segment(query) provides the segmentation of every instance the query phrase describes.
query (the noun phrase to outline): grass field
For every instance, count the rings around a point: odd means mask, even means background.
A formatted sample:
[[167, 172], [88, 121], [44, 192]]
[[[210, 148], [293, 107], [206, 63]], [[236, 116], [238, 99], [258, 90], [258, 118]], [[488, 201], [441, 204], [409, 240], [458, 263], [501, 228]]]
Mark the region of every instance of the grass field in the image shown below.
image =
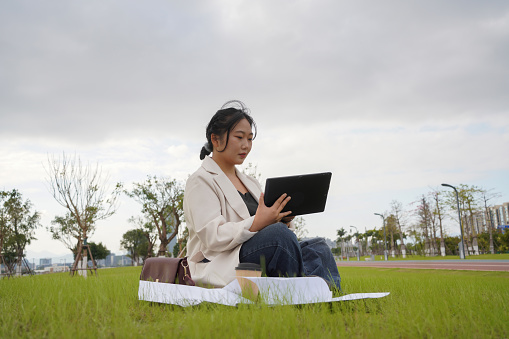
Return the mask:
[[69, 338], [116, 337], [120, 338], [187, 337], [213, 338], [294, 337], [319, 337], [390, 338], [397, 337], [408, 338], [421, 337], [504, 338], [509, 336], [509, 272], [493, 272], [389, 269], [344, 267], [340, 268], [344, 293], [371, 292], [392, 292], [388, 297], [320, 305], [267, 307], [242, 305], [237, 308], [207, 304], [188, 308], [137, 301], [137, 292], [140, 267], [99, 269], [99, 276], [85, 279], [62, 273], [0, 280], [0, 338]]
[[[391, 257], [389, 253], [388, 259], [389, 261], [398, 260], [443, 260], [460, 259], [460, 256], [451, 256], [451, 255], [443, 257], [441, 256], [429, 256], [411, 255], [407, 255], [406, 259], [401, 256]], [[465, 259], [468, 260], [509, 260], [509, 253], [505, 253], [501, 254], [484, 254], [473, 256], [466, 256]], [[384, 260], [383, 255], [376, 255], [375, 258], [376, 261], [380, 261]], [[359, 260], [364, 261], [367, 257], [369, 260], [370, 256], [361, 256]], [[349, 260], [357, 260], [357, 256], [349, 257]]]

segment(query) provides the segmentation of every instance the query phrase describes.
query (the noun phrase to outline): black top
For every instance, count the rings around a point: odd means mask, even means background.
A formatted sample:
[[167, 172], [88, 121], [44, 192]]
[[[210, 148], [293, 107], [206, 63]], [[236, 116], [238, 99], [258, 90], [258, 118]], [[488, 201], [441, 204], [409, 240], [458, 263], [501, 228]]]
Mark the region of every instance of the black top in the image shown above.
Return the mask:
[[250, 214], [250, 216], [254, 216], [258, 207], [258, 203], [254, 197], [249, 193], [251, 192], [247, 192], [244, 194], [239, 191], [239, 193], [246, 205]]

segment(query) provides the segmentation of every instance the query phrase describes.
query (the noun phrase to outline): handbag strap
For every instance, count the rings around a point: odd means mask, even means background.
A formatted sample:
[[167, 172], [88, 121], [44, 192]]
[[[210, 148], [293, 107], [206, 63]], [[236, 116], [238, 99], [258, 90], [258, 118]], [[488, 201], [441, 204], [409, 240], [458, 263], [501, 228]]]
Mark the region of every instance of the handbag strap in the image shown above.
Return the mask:
[[180, 261], [177, 274], [178, 276], [178, 283], [180, 284], [184, 284], [190, 286], [195, 286], [195, 282], [192, 280], [190, 271], [188, 263], [187, 256]]

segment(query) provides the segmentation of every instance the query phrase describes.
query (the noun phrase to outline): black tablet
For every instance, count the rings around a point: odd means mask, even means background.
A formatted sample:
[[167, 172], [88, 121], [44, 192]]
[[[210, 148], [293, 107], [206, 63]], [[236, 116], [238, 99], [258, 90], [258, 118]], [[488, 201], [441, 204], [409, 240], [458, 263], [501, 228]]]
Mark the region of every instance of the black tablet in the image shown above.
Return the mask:
[[270, 178], [266, 180], [264, 201], [266, 206], [272, 206], [277, 199], [285, 192], [292, 198], [282, 211], [292, 211], [293, 216], [323, 212], [325, 208], [332, 173], [327, 172], [325, 173], [309, 174], [303, 175], [280, 177]]

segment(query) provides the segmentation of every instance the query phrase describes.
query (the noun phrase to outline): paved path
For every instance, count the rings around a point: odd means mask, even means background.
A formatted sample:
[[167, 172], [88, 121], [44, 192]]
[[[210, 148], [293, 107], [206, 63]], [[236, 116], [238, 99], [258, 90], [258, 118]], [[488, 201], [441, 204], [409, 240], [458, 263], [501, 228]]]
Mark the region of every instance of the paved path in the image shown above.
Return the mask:
[[338, 261], [337, 263], [339, 267], [368, 267], [391, 268], [423, 269], [438, 269], [461, 270], [490, 271], [509, 271], [509, 260], [438, 260], [410, 260], [402, 261], [404, 260], [384, 261], [356, 261], [355, 259], [348, 261]]

